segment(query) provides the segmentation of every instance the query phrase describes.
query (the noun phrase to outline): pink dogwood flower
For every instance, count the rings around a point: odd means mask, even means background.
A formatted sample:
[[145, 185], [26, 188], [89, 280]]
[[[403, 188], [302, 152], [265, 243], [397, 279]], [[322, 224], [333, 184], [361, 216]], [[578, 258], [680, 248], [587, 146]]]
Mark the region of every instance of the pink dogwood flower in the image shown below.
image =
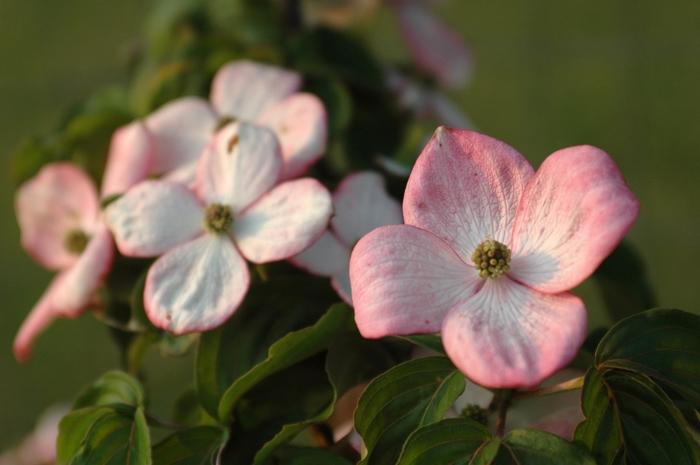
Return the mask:
[[56, 276], [23, 323], [14, 341], [14, 353], [18, 361], [28, 360], [35, 337], [57, 317], [74, 318], [80, 315], [91, 302], [98, 287], [111, 266], [113, 251], [111, 236], [100, 220], [100, 204], [95, 186], [86, 174], [73, 164], [62, 162], [47, 165], [33, 178], [23, 184], [16, 194], [16, 210], [21, 233], [21, 244], [35, 260], [48, 269], [58, 271]]
[[209, 101], [196, 97], [185, 97], [168, 103], [146, 118], [145, 124], [154, 137], [152, 173], [158, 175], [168, 174], [169, 179], [188, 184], [194, 181], [197, 161], [216, 131], [231, 121], [240, 121], [269, 128], [278, 136], [284, 163], [280, 179], [290, 179], [300, 175], [324, 153], [327, 140], [327, 117], [324, 105], [315, 95], [299, 91], [302, 82], [300, 74], [274, 66], [243, 60], [224, 65], [214, 77]]
[[332, 211], [330, 194], [317, 180], [306, 178], [279, 183], [284, 167], [277, 138], [271, 130], [260, 126], [239, 122], [229, 124], [218, 132], [198, 162], [196, 188], [194, 192], [181, 184], [166, 180], [147, 180], [135, 186], [108, 207], [105, 214], [120, 252], [126, 256], [143, 257], [159, 256], [148, 272], [144, 295], [146, 313], [154, 325], [176, 334], [203, 331], [221, 325], [239, 306], [249, 287], [249, 274], [245, 259], [255, 263], [264, 263], [288, 258], [302, 251], [318, 238], [326, 227]]
[[[24, 248], [40, 263], [49, 269], [60, 271], [21, 327], [14, 343], [15, 356], [20, 361], [28, 360], [35, 338], [57, 317], [74, 318], [80, 315], [93, 300], [95, 291], [110, 268], [113, 256], [111, 236], [101, 221], [97, 193], [92, 182], [83, 171], [69, 163], [57, 163], [45, 166], [35, 178], [24, 184], [18, 191], [16, 204]], [[102, 185], [102, 198], [121, 193], [148, 175], [152, 160], [152, 148], [150, 135], [143, 124], [137, 121], [116, 130], [112, 138]]]
[[380, 227], [361, 239], [351, 254], [350, 274], [356, 320], [361, 333], [367, 338], [441, 331], [445, 349], [457, 367], [473, 381], [487, 387], [532, 387], [568, 363], [578, 350], [586, 333], [586, 310], [581, 300], [568, 291], [586, 279], [621, 240], [638, 216], [638, 202], [625, 183], [616, 165], [606, 153], [589, 145], [562, 149], [549, 156], [536, 172], [520, 154], [506, 144], [476, 132], [439, 127], [419, 157], [408, 181], [403, 204], [405, 225]]
[[452, 88], [463, 86], [468, 80], [472, 71], [471, 53], [464, 40], [458, 33], [450, 28], [429, 10], [425, 0], [388, 0], [388, 4], [393, 10], [397, 18], [401, 35], [414, 61], [418, 67], [435, 76], [441, 85]]
[[399, 224], [403, 222], [400, 204], [387, 194], [383, 177], [377, 173], [369, 171], [349, 175], [339, 184], [333, 195], [334, 215], [331, 220], [329, 229], [310, 247], [291, 260], [294, 264], [314, 274], [331, 278], [331, 285], [345, 302], [352, 305], [349, 275], [349, 259], [352, 248], [361, 237], [377, 227], [390, 224]]

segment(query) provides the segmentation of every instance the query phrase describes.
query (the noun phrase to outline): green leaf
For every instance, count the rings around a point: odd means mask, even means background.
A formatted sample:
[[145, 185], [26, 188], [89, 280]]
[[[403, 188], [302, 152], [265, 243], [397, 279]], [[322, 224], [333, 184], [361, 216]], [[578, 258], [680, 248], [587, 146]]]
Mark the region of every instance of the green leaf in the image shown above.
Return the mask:
[[440, 336], [435, 334], [423, 334], [425, 335], [402, 336], [399, 338], [406, 340], [415, 345], [424, 349], [435, 352], [439, 354], [445, 355], [445, 350], [443, 346], [442, 341]]
[[131, 465], [151, 465], [150, 435], [142, 407], [134, 408], [121, 405], [88, 407], [71, 412], [59, 425], [58, 452], [58, 464], [83, 465], [122, 464]]
[[218, 410], [218, 418], [225, 422], [229, 419], [239, 399], [247, 392], [269, 376], [323, 351], [332, 343], [339, 333], [352, 328], [353, 320], [352, 311], [345, 304], [337, 304], [331, 308], [317, 323], [312, 326], [290, 333], [270, 346], [267, 358], [255, 366], [235, 381], [224, 393], [221, 399]]
[[306, 90], [317, 95], [323, 102], [328, 114], [328, 127], [331, 138], [334, 138], [347, 128], [351, 120], [353, 111], [353, 101], [345, 85], [340, 80], [334, 79], [318, 79], [306, 83]]
[[83, 392], [75, 402], [74, 409], [79, 409], [84, 407], [104, 405], [121, 404], [136, 407], [143, 405], [144, 401], [144, 395], [142, 386], [136, 379], [126, 373], [119, 371], [110, 371], [100, 378]]
[[628, 318], [615, 325], [600, 342], [596, 352], [596, 365], [599, 370], [618, 369], [644, 373], [665, 387], [669, 387], [687, 399], [696, 409], [700, 409], [700, 316], [678, 310], [657, 309], [648, 311]]
[[510, 464], [515, 465], [596, 465], [595, 461], [585, 449], [569, 442], [553, 434], [533, 429], [518, 429], [508, 433], [500, 443], [500, 449], [493, 462], [480, 462], [483, 463], [492, 463], [500, 465]]
[[275, 436], [264, 444], [256, 454], [254, 464], [262, 464], [271, 456], [275, 449], [292, 439], [309, 426], [325, 421], [334, 413], [337, 400], [350, 389], [370, 379], [396, 363], [395, 355], [381, 342], [362, 339], [356, 331], [335, 338], [328, 350], [325, 362], [325, 370], [329, 384], [330, 398], [320, 410], [298, 422], [285, 424]]
[[700, 456], [683, 417], [664, 392], [645, 374], [613, 369], [601, 370], [593, 368], [587, 373], [582, 394], [582, 405], [586, 420], [577, 427], [575, 438], [593, 451], [599, 463], [606, 464], [690, 465], [698, 463]]
[[470, 419], [464, 418], [454, 418], [444, 420], [419, 428], [410, 435], [406, 442], [400, 457], [396, 464], [403, 465], [467, 464], [473, 455], [491, 436], [486, 427]]
[[449, 407], [464, 389], [464, 379], [446, 357], [427, 357], [409, 361], [396, 366], [373, 380], [365, 390], [359, 402], [355, 415], [355, 427], [362, 437], [367, 450], [367, 455], [361, 463], [367, 465], [393, 464], [398, 457], [405, 440], [417, 427], [442, 418]]
[[280, 278], [262, 283], [256, 283], [249, 292], [243, 304], [225, 325], [215, 330], [202, 334], [198, 343], [195, 376], [197, 393], [203, 406], [212, 417], [218, 417], [219, 402], [224, 391], [239, 377], [266, 358], [268, 350], [273, 343], [291, 331], [298, 330], [314, 323], [328, 308], [331, 304], [337, 301], [337, 297], [324, 280], [308, 276], [301, 277], [294, 276]]
[[656, 299], [647, 275], [646, 268], [636, 248], [627, 241], [623, 241], [605, 260], [597, 270], [594, 275], [602, 294], [603, 299], [611, 317], [615, 321], [656, 306]]
[[226, 432], [219, 428], [211, 426], [203, 426], [179, 431], [165, 438], [153, 448], [153, 465], [213, 465], [217, 455], [225, 443], [227, 438]]

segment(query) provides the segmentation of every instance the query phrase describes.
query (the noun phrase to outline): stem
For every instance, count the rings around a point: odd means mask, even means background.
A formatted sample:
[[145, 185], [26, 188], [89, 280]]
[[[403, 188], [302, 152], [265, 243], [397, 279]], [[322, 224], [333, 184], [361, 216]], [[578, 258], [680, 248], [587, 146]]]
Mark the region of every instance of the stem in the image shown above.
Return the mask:
[[514, 395], [514, 399], [521, 399], [554, 394], [564, 392], [580, 389], [583, 385], [584, 379], [583, 375], [557, 384], [552, 386], [545, 387], [530, 391], [519, 392]]
[[492, 401], [489, 407], [489, 410], [497, 412], [496, 423], [496, 436], [502, 437], [505, 432], [507, 412], [515, 391], [506, 389], [497, 391], [496, 392]]

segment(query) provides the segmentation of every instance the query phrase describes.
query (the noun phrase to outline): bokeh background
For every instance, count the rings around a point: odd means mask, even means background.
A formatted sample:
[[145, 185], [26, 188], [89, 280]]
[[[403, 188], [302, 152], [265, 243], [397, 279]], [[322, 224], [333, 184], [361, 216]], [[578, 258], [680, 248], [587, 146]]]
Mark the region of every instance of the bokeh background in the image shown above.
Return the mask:
[[[584, 143], [601, 146], [615, 158], [642, 204], [641, 216], [629, 239], [641, 251], [660, 304], [697, 312], [700, 240], [700, 2], [693, 0], [583, 0], [522, 2], [518, 0], [448, 0], [438, 9], [448, 23], [464, 34], [474, 49], [475, 71], [471, 85], [451, 94], [481, 131], [510, 143], [536, 164], [557, 148]], [[51, 277], [21, 251], [13, 208], [13, 185], [9, 171], [10, 155], [22, 138], [51, 129], [64, 109], [104, 85], [122, 81], [129, 48], [140, 35], [151, 2], [141, 0], [101, 1], [87, 0], [0, 0], [0, 331], [0, 450], [11, 445], [32, 428], [37, 415], [52, 403], [71, 400], [80, 388], [103, 372], [118, 365], [118, 354], [104, 328], [87, 315], [76, 321], [58, 321], [38, 342], [32, 361], [20, 367], [11, 356], [11, 344], [15, 331]], [[149, 363], [147, 384], [155, 411], [165, 411], [174, 394], [190, 383], [191, 359], [160, 359], [154, 355]], [[390, 15], [382, 14], [358, 26], [383, 56], [397, 58], [405, 56]], [[591, 309], [591, 326], [606, 324], [594, 283], [587, 283], [580, 289]]]

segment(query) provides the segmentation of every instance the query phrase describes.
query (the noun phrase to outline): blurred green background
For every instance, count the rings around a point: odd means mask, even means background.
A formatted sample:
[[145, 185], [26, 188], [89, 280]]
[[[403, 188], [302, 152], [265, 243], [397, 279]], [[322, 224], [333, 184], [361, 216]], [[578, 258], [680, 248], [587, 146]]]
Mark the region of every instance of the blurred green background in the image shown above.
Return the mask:
[[[700, 262], [699, 229], [700, 174], [700, 2], [695, 0], [659, 2], [650, 0], [540, 0], [532, 3], [515, 0], [450, 0], [440, 7], [440, 13], [469, 40], [474, 50], [475, 72], [471, 85], [453, 95], [481, 131], [510, 143], [536, 164], [555, 149], [586, 142], [603, 148], [617, 160], [642, 205], [641, 215], [629, 238], [641, 250], [661, 305], [698, 312], [697, 266]], [[13, 187], [9, 170], [9, 156], [22, 138], [51, 129], [63, 109], [104, 85], [122, 81], [127, 52], [141, 32], [149, 2], [130, 0], [115, 2], [87, 0], [0, 0], [0, 177], [0, 257], [0, 285], [3, 316], [0, 320], [0, 450], [16, 441], [31, 428], [37, 415], [53, 402], [70, 401], [81, 387], [118, 363], [117, 353], [105, 330], [88, 315], [77, 321], [59, 321], [38, 341], [32, 361], [20, 367], [11, 356], [11, 343], [16, 329], [51, 277], [21, 251], [13, 209]], [[147, 384], [155, 411], [165, 411], [173, 396], [190, 382], [190, 360], [184, 359], [161, 361], [152, 356]], [[385, 57], [404, 57], [391, 17], [385, 13], [360, 27]], [[607, 323], [603, 314], [597, 311], [599, 300], [593, 283], [581, 288], [592, 311], [591, 326]]]

